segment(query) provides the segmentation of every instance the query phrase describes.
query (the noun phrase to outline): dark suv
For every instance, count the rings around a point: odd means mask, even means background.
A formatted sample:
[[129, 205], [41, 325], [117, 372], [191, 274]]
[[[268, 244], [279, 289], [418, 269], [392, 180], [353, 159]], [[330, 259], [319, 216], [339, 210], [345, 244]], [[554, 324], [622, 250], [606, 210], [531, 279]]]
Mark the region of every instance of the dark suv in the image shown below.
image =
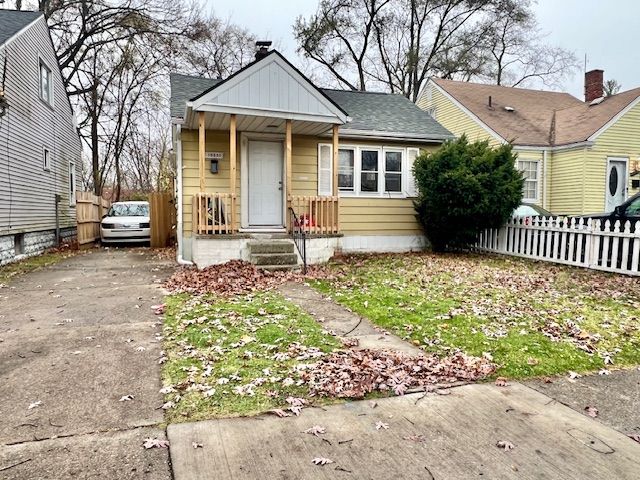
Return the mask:
[[604, 231], [604, 225], [607, 220], [610, 221], [611, 229], [616, 221], [619, 221], [622, 230], [626, 221], [630, 221], [632, 233], [635, 229], [636, 222], [640, 221], [640, 192], [630, 198], [622, 204], [615, 208], [613, 212], [598, 214], [582, 215], [582, 217], [601, 221], [601, 227]]

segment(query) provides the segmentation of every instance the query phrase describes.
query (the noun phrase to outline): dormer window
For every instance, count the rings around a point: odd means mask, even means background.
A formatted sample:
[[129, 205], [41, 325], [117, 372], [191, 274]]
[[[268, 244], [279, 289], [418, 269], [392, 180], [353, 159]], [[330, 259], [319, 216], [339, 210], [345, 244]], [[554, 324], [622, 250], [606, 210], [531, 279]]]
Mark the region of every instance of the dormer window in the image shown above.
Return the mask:
[[41, 60], [39, 65], [40, 75], [39, 81], [40, 91], [40, 98], [49, 105], [52, 106], [53, 104], [53, 96], [52, 77], [52, 73], [50, 68]]

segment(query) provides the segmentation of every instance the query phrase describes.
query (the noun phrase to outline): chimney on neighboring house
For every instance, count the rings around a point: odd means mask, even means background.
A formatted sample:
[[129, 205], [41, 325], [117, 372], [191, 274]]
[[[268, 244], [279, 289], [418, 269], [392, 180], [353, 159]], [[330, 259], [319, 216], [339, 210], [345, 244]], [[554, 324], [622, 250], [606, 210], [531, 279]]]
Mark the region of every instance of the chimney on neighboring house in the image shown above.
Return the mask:
[[259, 60], [265, 57], [269, 52], [269, 48], [272, 44], [272, 41], [257, 41], [256, 44], [257, 49], [255, 55], [255, 60]]
[[604, 82], [603, 76], [604, 72], [603, 70], [595, 69], [585, 73], [585, 102], [589, 103], [594, 100], [604, 96], [604, 90], [603, 86]]

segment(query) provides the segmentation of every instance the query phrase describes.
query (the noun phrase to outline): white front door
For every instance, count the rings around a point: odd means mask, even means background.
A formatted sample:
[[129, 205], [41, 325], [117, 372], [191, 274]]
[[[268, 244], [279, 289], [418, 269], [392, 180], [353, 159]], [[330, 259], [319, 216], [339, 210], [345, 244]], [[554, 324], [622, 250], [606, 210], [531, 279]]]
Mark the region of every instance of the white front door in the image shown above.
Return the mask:
[[281, 142], [269, 141], [249, 141], [248, 148], [248, 210], [249, 226], [266, 227], [272, 226], [277, 227], [283, 227], [283, 147]]
[[610, 212], [614, 210], [615, 207], [621, 204], [626, 200], [627, 180], [627, 159], [608, 159], [606, 183], [606, 203], [605, 208], [606, 212]]

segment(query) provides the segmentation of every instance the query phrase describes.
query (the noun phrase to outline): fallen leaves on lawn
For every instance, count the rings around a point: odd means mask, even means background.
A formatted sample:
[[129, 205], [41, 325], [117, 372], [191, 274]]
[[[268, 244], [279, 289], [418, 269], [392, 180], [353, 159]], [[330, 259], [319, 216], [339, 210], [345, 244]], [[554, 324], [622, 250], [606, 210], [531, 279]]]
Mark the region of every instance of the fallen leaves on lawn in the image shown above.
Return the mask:
[[321, 359], [314, 365], [302, 372], [301, 377], [308, 385], [312, 395], [348, 398], [361, 398], [371, 392], [392, 390], [400, 396], [410, 388], [422, 387], [439, 383], [452, 383], [458, 381], [473, 381], [486, 377], [495, 371], [496, 366], [485, 359], [457, 353], [451, 356], [441, 358], [435, 355], [424, 355], [412, 356], [394, 351], [362, 349], [335, 352]]
[[310, 434], [315, 436], [319, 436], [326, 433], [326, 428], [322, 426], [318, 425], [314, 425], [308, 429], [303, 432], [304, 433]]
[[593, 418], [595, 418], [598, 416], [599, 412], [599, 411], [596, 407], [592, 406], [586, 406], [584, 410], [587, 416], [589, 416]]
[[312, 460], [312, 461], [315, 465], [319, 465], [322, 466], [328, 464], [334, 463], [333, 460], [327, 458], [321, 457], [317, 457]]
[[509, 451], [515, 448], [514, 444], [508, 441], [503, 440], [499, 440], [496, 444], [497, 447], [502, 449], [506, 451]]
[[283, 418], [286, 417], [290, 417], [291, 415], [291, 414], [281, 409], [273, 409], [268, 411], [270, 412], [268, 413], [272, 413], [279, 417]]
[[288, 281], [301, 281], [314, 278], [328, 278], [332, 276], [325, 267], [317, 266], [308, 267], [306, 275], [299, 272], [287, 271], [276, 271], [272, 272], [259, 269], [251, 263], [239, 260], [233, 260], [223, 264], [210, 266], [200, 270], [193, 267], [183, 268], [174, 273], [165, 283], [165, 287], [172, 292], [184, 292], [195, 294], [215, 293], [224, 296], [230, 296], [270, 289]]
[[155, 438], [146, 438], [144, 441], [143, 445], [145, 449], [158, 448], [168, 448], [169, 446], [169, 442], [170, 441], [161, 439]]
[[166, 309], [166, 305], [164, 304], [158, 304], [160, 305], [155, 305], [151, 306], [151, 308], [154, 312], [155, 315], [160, 315], [164, 313]]

